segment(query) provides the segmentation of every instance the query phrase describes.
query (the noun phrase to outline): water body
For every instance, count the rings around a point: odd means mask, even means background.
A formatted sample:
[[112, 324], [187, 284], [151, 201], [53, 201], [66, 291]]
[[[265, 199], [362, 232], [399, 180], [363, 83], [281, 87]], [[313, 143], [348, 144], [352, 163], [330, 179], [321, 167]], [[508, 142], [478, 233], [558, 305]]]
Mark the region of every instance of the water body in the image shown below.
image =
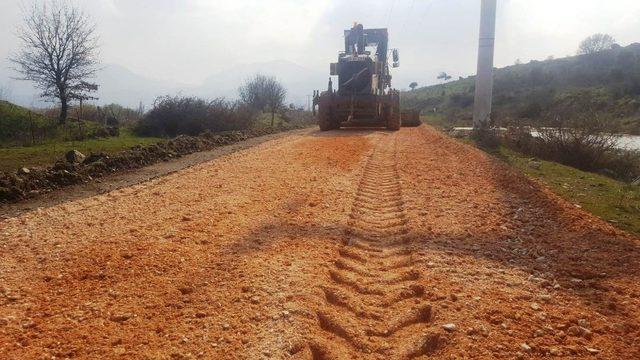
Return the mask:
[[[618, 138], [617, 145], [618, 148], [630, 150], [636, 150], [640, 151], [640, 135], [627, 135], [626, 134]], [[454, 130], [459, 131], [470, 131], [473, 129], [470, 127], [455, 127]], [[534, 131], [532, 131], [532, 135], [536, 136], [537, 133]]]
[[623, 135], [618, 141], [618, 147], [627, 149], [632, 150], [640, 150], [640, 135]]

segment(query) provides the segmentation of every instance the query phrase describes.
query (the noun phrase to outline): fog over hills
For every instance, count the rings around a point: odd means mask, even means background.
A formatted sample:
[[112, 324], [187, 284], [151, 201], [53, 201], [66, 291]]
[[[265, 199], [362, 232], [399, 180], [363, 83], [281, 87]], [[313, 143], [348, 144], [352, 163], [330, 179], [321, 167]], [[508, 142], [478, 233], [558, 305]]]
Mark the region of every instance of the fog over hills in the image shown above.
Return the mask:
[[[328, 68], [326, 75], [285, 60], [278, 60], [268, 62], [238, 65], [204, 78], [203, 82], [198, 85], [192, 85], [163, 80], [148, 78], [135, 73], [122, 66], [115, 64], [104, 65], [93, 81], [99, 84], [99, 90], [95, 95], [100, 99], [94, 102], [100, 104], [116, 103], [130, 107], [137, 107], [140, 102], [147, 106], [151, 105], [158, 96], [179, 94], [184, 95], [192, 95], [208, 98], [224, 97], [228, 99], [236, 99], [238, 95], [238, 88], [246, 79], [258, 73], [276, 77], [287, 89], [287, 103], [307, 106], [307, 95], [312, 93], [313, 89], [325, 89], [328, 78]], [[39, 92], [27, 81], [21, 81], [10, 79], [17, 75], [5, 65], [0, 70], [0, 88], [4, 89], [5, 97], [10, 101], [23, 106], [28, 106], [40, 107], [50, 105], [38, 97]]]

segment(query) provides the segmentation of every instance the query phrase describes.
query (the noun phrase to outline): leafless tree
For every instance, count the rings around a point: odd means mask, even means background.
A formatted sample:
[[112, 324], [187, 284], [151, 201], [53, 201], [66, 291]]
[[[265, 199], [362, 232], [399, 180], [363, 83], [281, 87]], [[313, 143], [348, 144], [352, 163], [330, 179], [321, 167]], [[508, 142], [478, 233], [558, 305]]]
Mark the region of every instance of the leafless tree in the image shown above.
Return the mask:
[[578, 55], [587, 55], [592, 54], [606, 50], [611, 49], [615, 42], [614, 38], [611, 35], [598, 33], [588, 37], [582, 41], [579, 45], [578, 51]]
[[247, 79], [243, 85], [239, 89], [239, 95], [242, 101], [248, 105], [255, 110], [262, 111], [266, 106], [266, 99], [264, 96], [265, 91], [267, 82], [269, 78], [261, 74], [257, 74], [251, 78]]
[[274, 123], [275, 113], [284, 107], [284, 101], [286, 97], [286, 90], [282, 84], [277, 81], [274, 77], [270, 77], [260, 74], [258, 74], [247, 80], [244, 85], [239, 88], [239, 94], [242, 101], [256, 110], [263, 111], [267, 111], [271, 113], [271, 127]]
[[42, 90], [41, 96], [52, 100], [56, 99], [60, 101], [59, 123], [63, 124], [66, 120], [70, 101], [91, 99], [88, 93], [97, 90], [97, 85], [87, 82], [97, 72], [97, 38], [95, 34], [95, 26], [89, 17], [78, 8], [71, 5], [63, 0], [54, 0], [40, 6], [34, 5], [29, 11], [25, 11], [24, 22], [23, 26], [18, 29], [18, 36], [22, 44], [21, 49], [9, 58], [15, 65], [14, 69], [21, 75], [18, 79], [32, 81]]
[[278, 82], [275, 78], [270, 78], [266, 85], [266, 90], [265, 94], [266, 100], [266, 108], [271, 114], [271, 125], [273, 128], [275, 113], [284, 107], [284, 101], [286, 97], [286, 90], [283, 85]]

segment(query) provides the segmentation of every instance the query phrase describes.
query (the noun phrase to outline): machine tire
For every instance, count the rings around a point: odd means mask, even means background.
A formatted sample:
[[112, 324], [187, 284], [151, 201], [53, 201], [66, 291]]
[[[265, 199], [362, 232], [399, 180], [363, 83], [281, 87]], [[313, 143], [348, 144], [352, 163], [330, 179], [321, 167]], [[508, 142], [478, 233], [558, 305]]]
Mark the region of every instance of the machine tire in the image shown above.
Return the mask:
[[392, 100], [390, 105], [388, 105], [389, 109], [387, 115], [387, 129], [393, 131], [398, 131], [401, 126], [401, 118], [399, 102], [399, 98], [396, 94], [392, 95]]
[[340, 128], [332, 115], [329, 102], [328, 101], [321, 99], [318, 108], [318, 124], [321, 131], [327, 131], [332, 130]]
[[414, 110], [406, 110], [401, 112], [401, 126], [404, 127], [417, 127], [421, 125], [422, 123], [420, 119], [420, 116], [418, 111]]

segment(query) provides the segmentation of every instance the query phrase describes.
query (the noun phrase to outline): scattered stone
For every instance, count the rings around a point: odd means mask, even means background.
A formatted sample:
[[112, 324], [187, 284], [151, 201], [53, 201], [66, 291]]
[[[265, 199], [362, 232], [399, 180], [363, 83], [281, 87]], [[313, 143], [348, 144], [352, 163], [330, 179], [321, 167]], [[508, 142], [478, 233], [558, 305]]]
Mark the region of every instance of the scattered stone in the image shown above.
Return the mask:
[[19, 169], [18, 172], [19, 175], [25, 175], [31, 173], [30, 169], [26, 168], [27, 167], [23, 167]]
[[561, 356], [563, 354], [561, 350], [559, 348], [555, 347], [551, 347], [549, 350], [549, 354], [553, 356]]
[[22, 324], [22, 328], [25, 329], [29, 329], [34, 328], [36, 327], [36, 323], [31, 320], [28, 320]]
[[252, 304], [256, 304], [260, 303], [260, 297], [258, 296], [252, 296], [250, 299], [250, 300]]
[[526, 343], [522, 343], [521, 345], [520, 343], [520, 348], [525, 351], [528, 352], [530, 352], [532, 350], [530, 346], [527, 344]]
[[530, 308], [536, 311], [539, 311], [540, 310], [540, 306], [539, 304], [534, 302], [535, 303], [531, 303], [530, 307], [532, 307]]
[[222, 326], [223, 331], [224, 330], [228, 330], [230, 329], [230, 325], [228, 323], [224, 323]]
[[116, 322], [124, 322], [128, 320], [133, 317], [133, 314], [129, 313], [123, 313], [119, 314], [115, 314], [111, 315], [110, 320]]
[[582, 337], [586, 339], [590, 339], [592, 337], [592, 333], [589, 329], [579, 326], [574, 326], [576, 325], [569, 327], [566, 332], [569, 336], [578, 337]]
[[194, 292], [194, 288], [192, 287], [186, 286], [182, 286], [184, 287], [180, 287], [179, 290], [182, 295], [186, 295], [190, 294]]
[[81, 163], [85, 160], [86, 156], [80, 152], [76, 150], [71, 150], [65, 154], [65, 158], [67, 162], [73, 164], [77, 164]]
[[204, 318], [208, 315], [204, 312], [196, 312], [195, 315], [196, 318]]
[[542, 164], [538, 159], [534, 158], [530, 159], [529, 158], [528, 165], [529, 167], [535, 169], [535, 170], [539, 170], [540, 169]]
[[601, 352], [599, 349], [592, 348], [586, 347], [584, 348], [591, 354], [597, 354]]
[[551, 295], [545, 294], [540, 294], [539, 296], [538, 294], [538, 299], [545, 302], [546, 303], [550, 303], [552, 299]]
[[6, 294], [5, 296], [7, 300], [12, 301], [16, 301], [20, 299], [20, 296], [16, 294]]
[[450, 324], [445, 324], [441, 326], [447, 331], [450, 332], [452, 332], [456, 330], [456, 326], [455, 324], [449, 323]]

